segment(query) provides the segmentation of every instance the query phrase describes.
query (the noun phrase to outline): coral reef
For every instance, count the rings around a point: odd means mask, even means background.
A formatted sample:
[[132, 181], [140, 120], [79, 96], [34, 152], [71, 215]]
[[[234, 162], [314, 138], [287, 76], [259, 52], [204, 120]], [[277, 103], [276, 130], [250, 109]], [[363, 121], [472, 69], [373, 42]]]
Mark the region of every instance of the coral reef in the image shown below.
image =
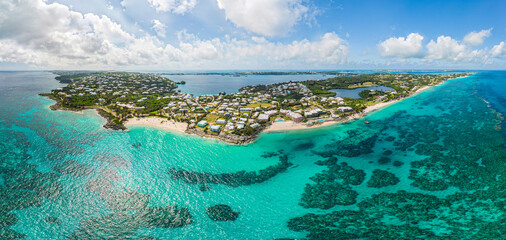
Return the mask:
[[230, 206], [222, 204], [218, 204], [218, 205], [208, 207], [206, 210], [206, 213], [209, 217], [211, 219], [214, 221], [235, 221], [239, 216], [239, 212], [234, 212]]
[[369, 187], [376, 188], [387, 187], [385, 186], [395, 185], [401, 181], [393, 174], [387, 171], [382, 170], [378, 169], [375, 169], [370, 179], [367, 183], [368, 188]]
[[261, 183], [266, 181], [280, 173], [286, 171], [293, 164], [288, 161], [287, 155], [281, 155], [277, 164], [258, 171], [259, 172], [253, 171], [250, 172], [242, 171], [231, 173], [214, 174], [202, 172], [195, 172], [184, 170], [177, 170], [173, 168], [169, 169], [169, 174], [171, 174], [173, 179], [180, 179], [189, 184], [224, 184], [233, 187], [237, 187], [241, 186]]
[[350, 205], [355, 203], [358, 194], [356, 191], [352, 190], [350, 185], [359, 185], [364, 181], [365, 175], [364, 171], [354, 169], [345, 163], [341, 163], [328, 167], [330, 168], [310, 178], [315, 184], [307, 184], [301, 199], [300, 205], [306, 208], [315, 208], [328, 209], [338, 205]]

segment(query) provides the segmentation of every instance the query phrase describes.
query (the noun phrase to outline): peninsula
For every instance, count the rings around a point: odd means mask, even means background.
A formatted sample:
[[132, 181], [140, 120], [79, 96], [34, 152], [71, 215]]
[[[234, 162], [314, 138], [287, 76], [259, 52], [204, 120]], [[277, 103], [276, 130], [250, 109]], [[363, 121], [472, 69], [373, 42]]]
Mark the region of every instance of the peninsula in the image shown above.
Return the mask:
[[[176, 90], [177, 83], [159, 75], [142, 73], [118, 72], [56, 72], [56, 79], [68, 85], [40, 95], [51, 98], [57, 102], [50, 109], [59, 110], [80, 111], [86, 109], [95, 109], [108, 121], [104, 127], [116, 130], [126, 130], [128, 125], [146, 125], [164, 128], [211, 138], [216, 138], [230, 143], [241, 144], [254, 141], [259, 133], [266, 130], [278, 130], [304, 128], [338, 122], [360, 117], [367, 112], [389, 103], [403, 99], [415, 93], [453, 78], [468, 76], [472, 73], [446, 74], [398, 74], [384, 73], [362, 74], [341, 74], [337, 77], [319, 80], [293, 81], [268, 85], [255, 85], [241, 88], [238, 93], [196, 96]], [[356, 97], [342, 95], [343, 90], [358, 93]]]

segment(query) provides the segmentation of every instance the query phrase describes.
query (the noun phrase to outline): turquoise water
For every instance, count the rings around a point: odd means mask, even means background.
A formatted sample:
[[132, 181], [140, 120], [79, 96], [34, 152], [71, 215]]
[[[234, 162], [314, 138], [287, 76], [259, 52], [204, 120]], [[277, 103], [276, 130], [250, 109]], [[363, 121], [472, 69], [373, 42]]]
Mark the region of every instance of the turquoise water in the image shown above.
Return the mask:
[[[0, 72], [0, 79], [0, 203], [0, 236], [33, 239], [262, 239], [289, 238], [338, 239], [414, 238], [419, 237], [431, 239], [504, 239], [506, 226], [506, 138], [502, 116], [506, 111], [506, 72], [481, 72], [471, 77], [453, 80], [372, 114], [365, 119], [318, 129], [262, 134], [257, 142], [244, 146], [233, 146], [213, 140], [171, 133], [147, 127], [136, 127], [127, 132], [116, 132], [101, 128], [105, 121], [91, 111], [77, 113], [48, 110], [53, 101], [36, 95], [60, 86], [52, 74], [43, 72]], [[261, 181], [252, 182], [233, 174], [229, 182], [208, 183], [188, 180], [200, 173], [215, 174], [259, 171], [278, 164], [283, 158], [291, 165]], [[218, 204], [226, 204], [240, 215], [235, 221], [212, 221], [206, 213], [206, 208]], [[168, 171], [172, 168], [188, 172], [187, 179], [177, 179]], [[211, 187], [207, 192], [199, 189], [204, 185]]]

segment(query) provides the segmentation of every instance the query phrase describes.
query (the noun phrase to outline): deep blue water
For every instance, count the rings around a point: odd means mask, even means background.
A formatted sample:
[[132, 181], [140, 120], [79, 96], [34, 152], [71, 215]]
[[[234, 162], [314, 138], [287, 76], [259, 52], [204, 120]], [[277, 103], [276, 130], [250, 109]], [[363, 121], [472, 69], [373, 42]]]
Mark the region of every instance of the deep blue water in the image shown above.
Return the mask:
[[[48, 110], [53, 101], [36, 94], [62, 86], [54, 80], [54, 75], [46, 72], [0, 72], [0, 238], [19, 237], [30, 239], [130, 239], [143, 236], [158, 239], [273, 239], [277, 238], [350, 239], [504, 239], [506, 227], [506, 143], [503, 117], [506, 110], [506, 71], [479, 72], [468, 78], [452, 80], [369, 115], [365, 119], [318, 129], [262, 134], [257, 142], [244, 146], [233, 146], [212, 140], [172, 133], [148, 127], [134, 127], [128, 132], [116, 132], [101, 128], [105, 121], [93, 111], [78, 113]], [[263, 170], [279, 163], [284, 158], [291, 166], [264, 181], [246, 184], [249, 180], [233, 178], [228, 182], [206, 184], [211, 190], [201, 191], [202, 184], [187, 183], [184, 179], [174, 179], [168, 169], [188, 170], [188, 179], [197, 172], [213, 174]], [[206, 213], [206, 209], [217, 204], [225, 204], [240, 215], [235, 221], [212, 221]], [[178, 225], [177, 220], [186, 219], [185, 210], [191, 215], [191, 221]], [[266, 174], [271, 170], [264, 170], [257, 174]]]

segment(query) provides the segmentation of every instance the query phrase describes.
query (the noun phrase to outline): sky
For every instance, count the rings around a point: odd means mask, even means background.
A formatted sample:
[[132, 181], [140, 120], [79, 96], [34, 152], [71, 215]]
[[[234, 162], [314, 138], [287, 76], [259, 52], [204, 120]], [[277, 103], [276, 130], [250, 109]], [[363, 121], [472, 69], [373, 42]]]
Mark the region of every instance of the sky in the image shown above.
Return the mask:
[[0, 70], [144, 70], [148, 71], [227, 70], [325, 70], [370, 69], [506, 69], [506, 0], [447, 1], [437, 0], [420, 0], [414, 1], [390, 0], [180, 0], [0, 0]]

